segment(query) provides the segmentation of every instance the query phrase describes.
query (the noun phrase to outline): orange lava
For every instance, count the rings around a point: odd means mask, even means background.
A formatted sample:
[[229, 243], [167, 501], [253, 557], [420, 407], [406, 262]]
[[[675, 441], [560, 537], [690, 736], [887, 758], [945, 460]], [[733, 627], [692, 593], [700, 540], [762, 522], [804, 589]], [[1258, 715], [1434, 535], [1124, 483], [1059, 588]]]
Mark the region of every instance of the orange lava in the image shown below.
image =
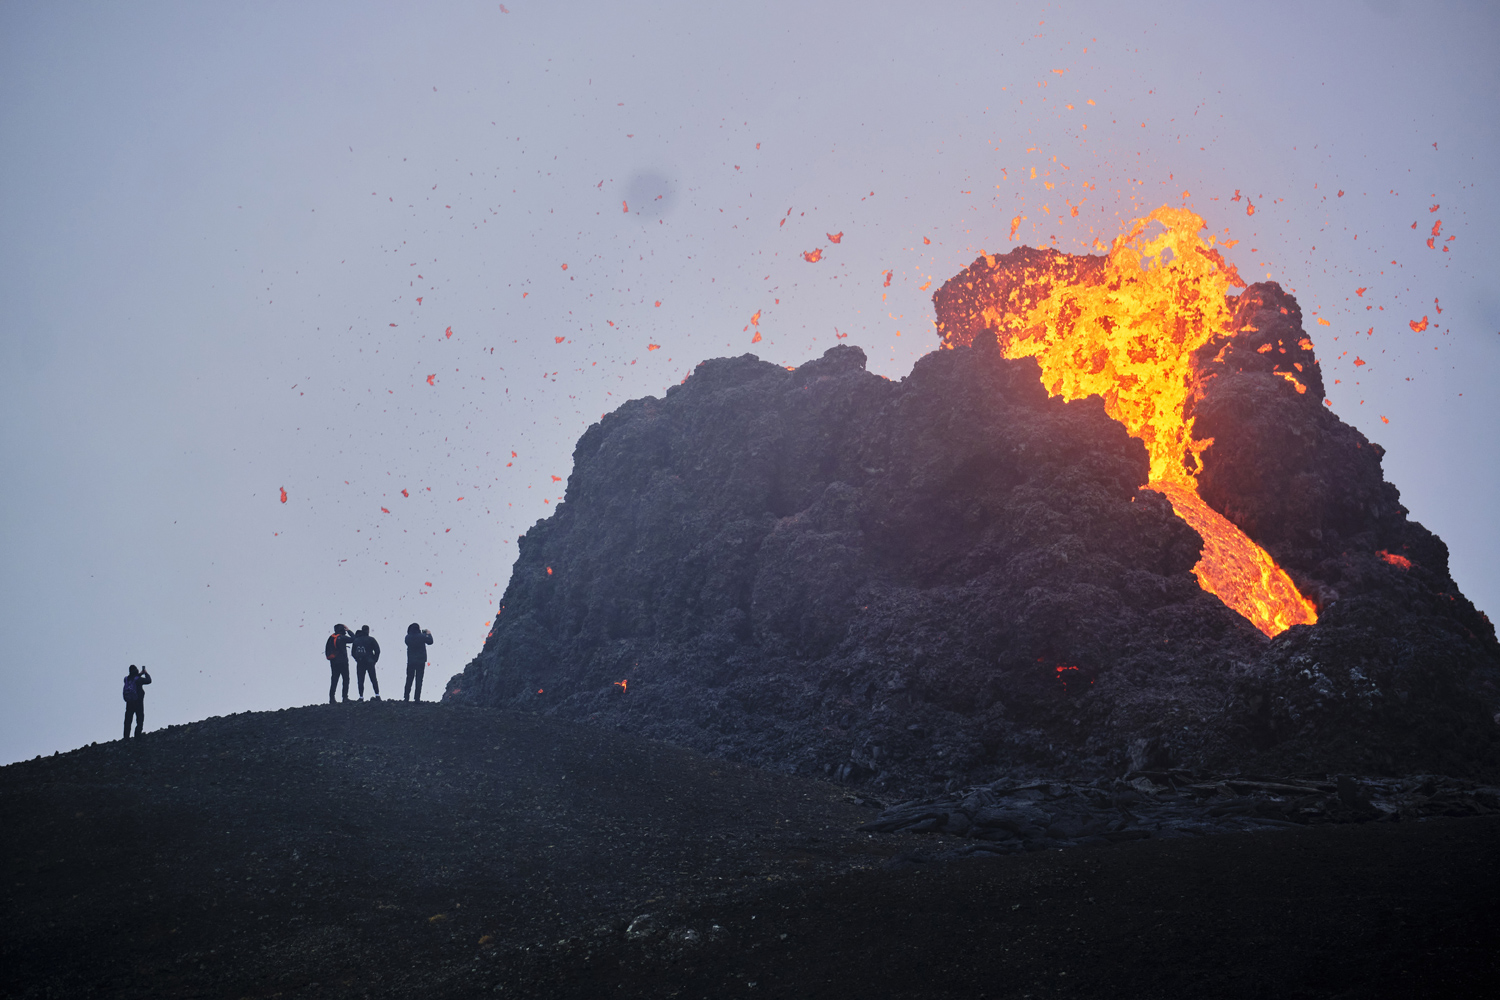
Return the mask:
[[1316, 623], [1316, 611], [1271, 557], [1236, 526], [1202, 500], [1194, 486], [1168, 482], [1151, 482], [1150, 487], [1166, 496], [1176, 514], [1196, 530], [1203, 539], [1203, 551], [1193, 571], [1201, 587], [1247, 618], [1266, 635], [1274, 636], [1295, 624]]
[[1376, 555], [1388, 564], [1392, 565], [1404, 570], [1409, 570], [1412, 566], [1410, 559], [1401, 555], [1391, 553], [1385, 550], [1377, 550]]
[[[1194, 571], [1200, 584], [1271, 637], [1298, 623], [1315, 623], [1316, 610], [1266, 552], [1199, 497], [1196, 479], [1200, 455], [1213, 441], [1194, 439], [1191, 418], [1184, 416], [1195, 388], [1193, 352], [1230, 328], [1233, 313], [1227, 297], [1231, 286], [1245, 287], [1233, 266], [1215, 249], [1216, 237], [1199, 238], [1205, 221], [1189, 210], [1164, 206], [1117, 238], [1105, 259], [1049, 254], [996, 273], [998, 301], [982, 310], [984, 325], [995, 332], [1006, 357], [1035, 357], [1048, 392], [1071, 400], [1099, 394], [1108, 413], [1145, 444], [1150, 461], [1149, 488], [1165, 494], [1178, 515], [1202, 535], [1205, 549]], [[1155, 236], [1144, 235], [1154, 222], [1163, 227]], [[1289, 377], [1301, 393], [1306, 387]]]

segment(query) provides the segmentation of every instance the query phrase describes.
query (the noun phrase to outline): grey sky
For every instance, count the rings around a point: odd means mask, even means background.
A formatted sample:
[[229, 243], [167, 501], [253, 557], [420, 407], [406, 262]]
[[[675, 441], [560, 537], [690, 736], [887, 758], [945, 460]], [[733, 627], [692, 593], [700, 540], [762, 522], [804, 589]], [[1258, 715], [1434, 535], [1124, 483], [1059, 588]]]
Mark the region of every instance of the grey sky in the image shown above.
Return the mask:
[[132, 661], [152, 668], [147, 725], [321, 701], [326, 686], [322, 641], [334, 621], [371, 625], [388, 650], [382, 682], [399, 696], [400, 634], [414, 620], [435, 632], [428, 697], [479, 650], [522, 533], [562, 497], [574, 440], [601, 412], [679, 381], [702, 358], [749, 351], [792, 366], [849, 334], [880, 373], [899, 378], [933, 345], [930, 292], [982, 250], [1007, 250], [1012, 217], [1025, 215], [1016, 240], [1078, 251], [1161, 203], [1188, 204], [1240, 244], [1229, 254], [1247, 278], [1276, 277], [1302, 301], [1338, 414], [1387, 448], [1386, 471], [1415, 517], [1449, 542], [1455, 579], [1484, 611], [1500, 610], [1496, 374], [1500, 367], [1500, 292], [1496, 292], [1497, 14], [1492, 4], [1080, 5], [569, 5], [462, 5], [7, 4], [0, 8], [0, 427], [4, 477], [0, 596], [11, 620], [0, 712], [0, 762], [119, 736], [119, 679]]

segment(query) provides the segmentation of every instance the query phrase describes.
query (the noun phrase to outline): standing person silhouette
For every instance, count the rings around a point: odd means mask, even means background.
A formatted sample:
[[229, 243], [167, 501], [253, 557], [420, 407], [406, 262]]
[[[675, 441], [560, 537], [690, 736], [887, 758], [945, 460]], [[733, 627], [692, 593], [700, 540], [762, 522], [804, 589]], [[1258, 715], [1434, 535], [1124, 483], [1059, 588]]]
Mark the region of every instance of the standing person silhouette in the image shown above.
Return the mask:
[[336, 624], [333, 633], [325, 643], [325, 656], [330, 661], [331, 673], [329, 704], [335, 704], [335, 692], [341, 677], [343, 686], [342, 697], [343, 702], [348, 702], [349, 675], [348, 648], [353, 639], [343, 624]]
[[414, 622], [409, 625], [405, 641], [407, 648], [407, 668], [404, 700], [410, 700], [414, 679], [415, 685], [416, 700], [420, 701], [421, 688], [427, 658], [426, 647], [434, 642], [430, 632], [421, 628], [419, 624]]
[[375, 667], [380, 655], [380, 645], [370, 633], [370, 627], [366, 624], [355, 634], [350, 651], [355, 661], [358, 696], [360, 701], [364, 700], [363, 692], [366, 674], [368, 674], [372, 690], [372, 700], [379, 701], [380, 697]]
[[153, 683], [150, 675], [143, 667], [138, 670], [137, 666], [132, 664], [123, 683], [123, 697], [126, 705], [124, 723], [124, 739], [129, 739], [132, 717], [134, 717], [136, 725], [136, 736], [141, 737], [144, 724], [144, 686]]

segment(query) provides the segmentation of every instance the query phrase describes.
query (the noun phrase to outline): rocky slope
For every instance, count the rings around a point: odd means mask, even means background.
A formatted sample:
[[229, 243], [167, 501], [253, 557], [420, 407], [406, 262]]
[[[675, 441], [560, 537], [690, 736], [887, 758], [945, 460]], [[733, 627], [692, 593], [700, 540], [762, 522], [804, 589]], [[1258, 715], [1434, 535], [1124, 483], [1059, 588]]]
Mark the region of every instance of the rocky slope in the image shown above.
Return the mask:
[[[631, 401], [589, 429], [577, 444], [565, 503], [526, 534], [493, 631], [479, 656], [447, 685], [445, 700], [515, 708], [621, 727], [733, 759], [914, 793], [1023, 773], [1119, 775], [1132, 767], [1489, 774], [1497, 766], [1496, 684], [1500, 665], [1493, 629], [1452, 584], [1442, 542], [1406, 517], [1395, 488], [1382, 481], [1379, 448], [1321, 406], [1321, 381], [1293, 299], [1267, 283], [1238, 297], [1241, 332], [1206, 346], [1198, 359], [1197, 433], [1210, 438], [1200, 493], [1278, 559], [1320, 609], [1321, 621], [1268, 640], [1191, 576], [1201, 540], [1146, 483], [1147, 455], [1094, 397], [1069, 403], [1046, 394], [1032, 360], [1006, 360], [982, 325], [966, 330], [965, 346], [928, 355], [899, 383], [866, 372], [860, 349], [841, 345], [792, 372], [749, 356], [708, 361], [664, 397]], [[983, 258], [936, 294], [940, 331], [983, 322], [974, 280], [1009, 258]], [[1073, 258], [1081, 280], [1091, 280], [1090, 258]], [[1298, 371], [1305, 394], [1277, 372]]]
[[[1186, 805], [1115, 781], [1110, 803], [1092, 803], [1094, 786], [980, 789], [974, 836], [857, 830], [871, 820], [883, 829], [926, 823], [910, 805], [879, 815], [840, 786], [738, 765], [614, 731], [511, 712], [395, 702], [312, 707], [218, 718], [0, 768], [0, 996], [35, 1000], [64, 997], [166, 998], [779, 997], [1426, 997], [1483, 995], [1498, 973], [1496, 817], [1407, 819], [1459, 811], [1486, 793], [1450, 786], [1406, 790], [1397, 822], [1347, 823], [1362, 804], [1323, 806], [1323, 825], [1204, 837], [1169, 829]], [[1136, 817], [1130, 842], [1043, 851], [1082, 811]], [[1196, 822], [1248, 821], [1293, 786], [1232, 782]], [[1000, 858], [996, 813], [1013, 814], [1031, 850]], [[939, 804], [941, 816], [963, 814], [968, 797]]]

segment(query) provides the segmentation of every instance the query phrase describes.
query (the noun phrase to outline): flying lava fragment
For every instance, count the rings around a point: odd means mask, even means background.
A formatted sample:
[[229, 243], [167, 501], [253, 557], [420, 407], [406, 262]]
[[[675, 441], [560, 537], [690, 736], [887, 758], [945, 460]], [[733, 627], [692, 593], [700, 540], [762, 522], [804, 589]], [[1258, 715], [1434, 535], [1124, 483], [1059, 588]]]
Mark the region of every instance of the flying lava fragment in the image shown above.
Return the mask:
[[435, 386], [435, 373], [427, 376], [426, 381], [429, 386]]
[[1018, 229], [1023, 217], [1017, 215], [1011, 221], [1009, 238], [1015, 241]]
[[280, 490], [280, 502], [284, 504], [288, 502], [288, 496], [286, 491], [283, 486]]
[[893, 271], [887, 270], [883, 272], [884, 278], [883, 287], [890, 287], [893, 275]]
[[835, 234], [825, 234], [830, 242], [836, 244], [841, 243], [843, 232], [841, 231]]
[[810, 251], [804, 252], [802, 255], [805, 261], [811, 263], [815, 263], [821, 260], [822, 256], [822, 249], [818, 248]]
[[452, 338], [453, 332], [451, 326], [448, 326], [445, 331], [445, 338]]
[[405, 497], [409, 497], [409, 493], [407, 489], [402, 489], [401, 494]]
[[1424, 315], [1420, 321], [1409, 321], [1409, 326], [1413, 332], [1424, 332], [1428, 326], [1428, 317]]

